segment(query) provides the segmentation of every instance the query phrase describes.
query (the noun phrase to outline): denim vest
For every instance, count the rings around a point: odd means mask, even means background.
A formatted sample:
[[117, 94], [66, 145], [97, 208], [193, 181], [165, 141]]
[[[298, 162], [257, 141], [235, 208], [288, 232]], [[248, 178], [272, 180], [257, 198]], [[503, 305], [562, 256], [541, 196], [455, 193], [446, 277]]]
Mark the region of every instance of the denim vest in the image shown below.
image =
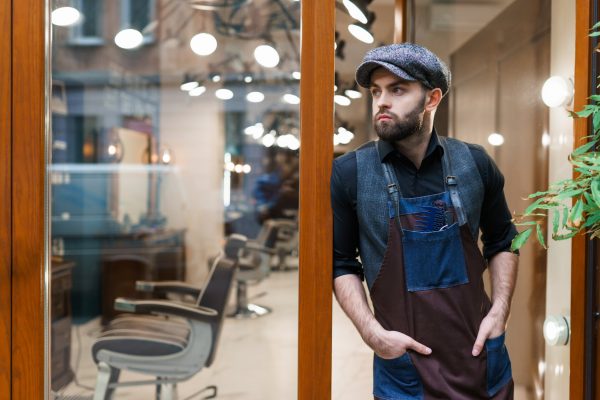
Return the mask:
[[[390, 215], [389, 217], [387, 186], [381, 161], [377, 151], [376, 142], [371, 142], [355, 150], [357, 163], [357, 213], [359, 225], [359, 252], [367, 284], [370, 289], [379, 272], [387, 245]], [[484, 196], [484, 186], [476, 164], [467, 145], [455, 139], [443, 137], [438, 138], [444, 150], [444, 157], [449, 157], [451, 168], [450, 174], [455, 176], [457, 181], [457, 189], [473, 239], [478, 240], [480, 215]]]

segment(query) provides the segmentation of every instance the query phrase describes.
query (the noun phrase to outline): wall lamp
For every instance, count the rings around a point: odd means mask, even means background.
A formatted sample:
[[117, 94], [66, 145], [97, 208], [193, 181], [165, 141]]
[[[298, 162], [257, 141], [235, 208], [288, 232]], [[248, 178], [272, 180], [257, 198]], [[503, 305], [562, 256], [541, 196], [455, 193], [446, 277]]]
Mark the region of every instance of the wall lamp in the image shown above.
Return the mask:
[[541, 94], [543, 102], [549, 107], [554, 108], [567, 106], [572, 102], [574, 91], [572, 80], [559, 76], [552, 76], [546, 80], [542, 88]]

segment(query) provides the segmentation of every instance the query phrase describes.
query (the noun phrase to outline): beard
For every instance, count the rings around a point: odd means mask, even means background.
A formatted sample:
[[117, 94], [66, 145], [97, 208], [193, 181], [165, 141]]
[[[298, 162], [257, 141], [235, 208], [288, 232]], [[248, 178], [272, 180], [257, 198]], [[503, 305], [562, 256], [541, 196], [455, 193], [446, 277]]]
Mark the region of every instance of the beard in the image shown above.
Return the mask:
[[[400, 141], [417, 134], [422, 131], [424, 120], [423, 113], [426, 99], [424, 94], [422, 99], [418, 105], [406, 115], [404, 119], [402, 120], [395, 114], [388, 111], [380, 110], [375, 116], [374, 123], [374, 128], [379, 138], [388, 142]], [[390, 120], [377, 121], [377, 117], [382, 114], [389, 115], [392, 119]]]

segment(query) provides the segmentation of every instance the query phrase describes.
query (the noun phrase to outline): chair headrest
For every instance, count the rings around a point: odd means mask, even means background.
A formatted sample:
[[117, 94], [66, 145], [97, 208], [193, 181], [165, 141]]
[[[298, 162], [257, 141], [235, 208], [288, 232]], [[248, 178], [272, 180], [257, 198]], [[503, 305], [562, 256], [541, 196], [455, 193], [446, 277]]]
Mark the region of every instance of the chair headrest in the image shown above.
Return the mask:
[[239, 255], [241, 249], [245, 247], [247, 239], [244, 235], [238, 234], [232, 234], [226, 238], [226, 243], [224, 247], [224, 251], [227, 258], [237, 262]]

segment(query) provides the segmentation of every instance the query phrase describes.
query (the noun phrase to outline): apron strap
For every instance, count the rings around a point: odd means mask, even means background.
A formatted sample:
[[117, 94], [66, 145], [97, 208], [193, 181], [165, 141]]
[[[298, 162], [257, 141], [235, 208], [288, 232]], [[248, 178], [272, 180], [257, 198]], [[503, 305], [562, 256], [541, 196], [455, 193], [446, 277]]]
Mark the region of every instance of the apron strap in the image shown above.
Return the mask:
[[[399, 206], [401, 191], [394, 172], [390, 164], [386, 162], [383, 162], [382, 165], [387, 186], [387, 190], [388, 196], [394, 207], [395, 213], [394, 217], [399, 229], [401, 236], [403, 233], [402, 225], [400, 215], [400, 210]], [[378, 143], [376, 141], [375, 146], [378, 156], [379, 154]]]
[[467, 221], [466, 214], [459, 195], [457, 185], [458, 187], [458, 178], [453, 174], [450, 157], [446, 143], [446, 138], [442, 137], [439, 137], [439, 142], [444, 151], [442, 158], [442, 164], [443, 174], [445, 178], [444, 183], [450, 195], [458, 220], [460, 226], [464, 225]]

